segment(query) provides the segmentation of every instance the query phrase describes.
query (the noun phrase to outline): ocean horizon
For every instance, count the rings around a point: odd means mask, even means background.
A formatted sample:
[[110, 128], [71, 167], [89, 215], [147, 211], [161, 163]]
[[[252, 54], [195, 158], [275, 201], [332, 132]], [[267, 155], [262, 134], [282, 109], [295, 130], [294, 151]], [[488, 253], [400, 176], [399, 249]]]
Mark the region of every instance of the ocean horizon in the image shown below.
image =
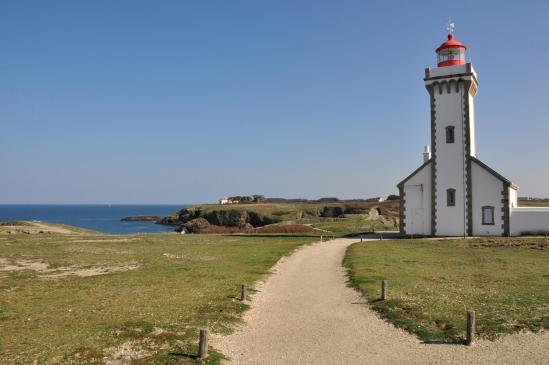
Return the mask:
[[153, 222], [127, 222], [121, 220], [127, 216], [148, 215], [164, 217], [189, 205], [181, 204], [67, 204], [0, 204], [0, 221], [19, 220], [31, 220], [62, 224], [84, 228], [111, 234], [155, 233], [170, 232], [174, 228], [170, 226], [160, 225]]

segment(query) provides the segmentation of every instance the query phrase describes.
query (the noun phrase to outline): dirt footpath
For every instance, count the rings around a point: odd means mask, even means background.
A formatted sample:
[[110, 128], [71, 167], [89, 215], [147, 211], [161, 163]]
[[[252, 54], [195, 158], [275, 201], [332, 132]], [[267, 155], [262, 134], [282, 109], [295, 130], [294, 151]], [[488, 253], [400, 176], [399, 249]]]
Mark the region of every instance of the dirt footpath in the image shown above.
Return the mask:
[[423, 344], [415, 337], [381, 320], [365, 303], [365, 299], [352, 289], [346, 286], [345, 272], [341, 265], [346, 248], [357, 240], [345, 239], [337, 240], [305, 247], [279, 262], [274, 269], [275, 274], [258, 287], [259, 292], [253, 297], [252, 308], [244, 315], [245, 325], [231, 336], [213, 338], [213, 345], [231, 358], [230, 364], [482, 364], [549, 364], [549, 333], [541, 334], [528, 333], [504, 337], [496, 342], [480, 341], [473, 346]]

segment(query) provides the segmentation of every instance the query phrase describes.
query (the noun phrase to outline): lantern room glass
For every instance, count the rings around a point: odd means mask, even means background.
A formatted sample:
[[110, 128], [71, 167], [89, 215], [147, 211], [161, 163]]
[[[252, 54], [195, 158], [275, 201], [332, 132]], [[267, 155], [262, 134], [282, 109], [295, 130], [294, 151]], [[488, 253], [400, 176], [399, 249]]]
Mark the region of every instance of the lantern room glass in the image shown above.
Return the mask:
[[438, 52], [438, 62], [440, 63], [448, 61], [460, 61], [456, 63], [465, 63], [465, 49], [460, 47], [454, 47], [450, 48], [446, 48], [442, 49]]

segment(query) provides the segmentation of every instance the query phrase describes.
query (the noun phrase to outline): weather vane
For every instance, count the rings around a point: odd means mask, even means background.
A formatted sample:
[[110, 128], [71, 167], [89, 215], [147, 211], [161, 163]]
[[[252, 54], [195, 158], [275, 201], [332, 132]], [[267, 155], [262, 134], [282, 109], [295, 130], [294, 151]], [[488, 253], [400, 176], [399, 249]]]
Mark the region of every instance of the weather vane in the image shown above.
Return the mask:
[[455, 23], [451, 21], [451, 20], [449, 17], [446, 29], [449, 33], [453, 35], [455, 30]]

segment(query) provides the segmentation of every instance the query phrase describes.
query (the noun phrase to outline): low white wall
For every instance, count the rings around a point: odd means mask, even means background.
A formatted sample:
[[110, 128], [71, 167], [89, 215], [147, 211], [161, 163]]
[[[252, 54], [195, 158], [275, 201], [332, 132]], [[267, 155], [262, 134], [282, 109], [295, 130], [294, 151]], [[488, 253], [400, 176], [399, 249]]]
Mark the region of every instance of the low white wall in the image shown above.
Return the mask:
[[516, 236], [526, 233], [549, 232], [549, 207], [524, 207], [522, 208], [515, 208], [511, 209], [510, 231], [511, 235]]

